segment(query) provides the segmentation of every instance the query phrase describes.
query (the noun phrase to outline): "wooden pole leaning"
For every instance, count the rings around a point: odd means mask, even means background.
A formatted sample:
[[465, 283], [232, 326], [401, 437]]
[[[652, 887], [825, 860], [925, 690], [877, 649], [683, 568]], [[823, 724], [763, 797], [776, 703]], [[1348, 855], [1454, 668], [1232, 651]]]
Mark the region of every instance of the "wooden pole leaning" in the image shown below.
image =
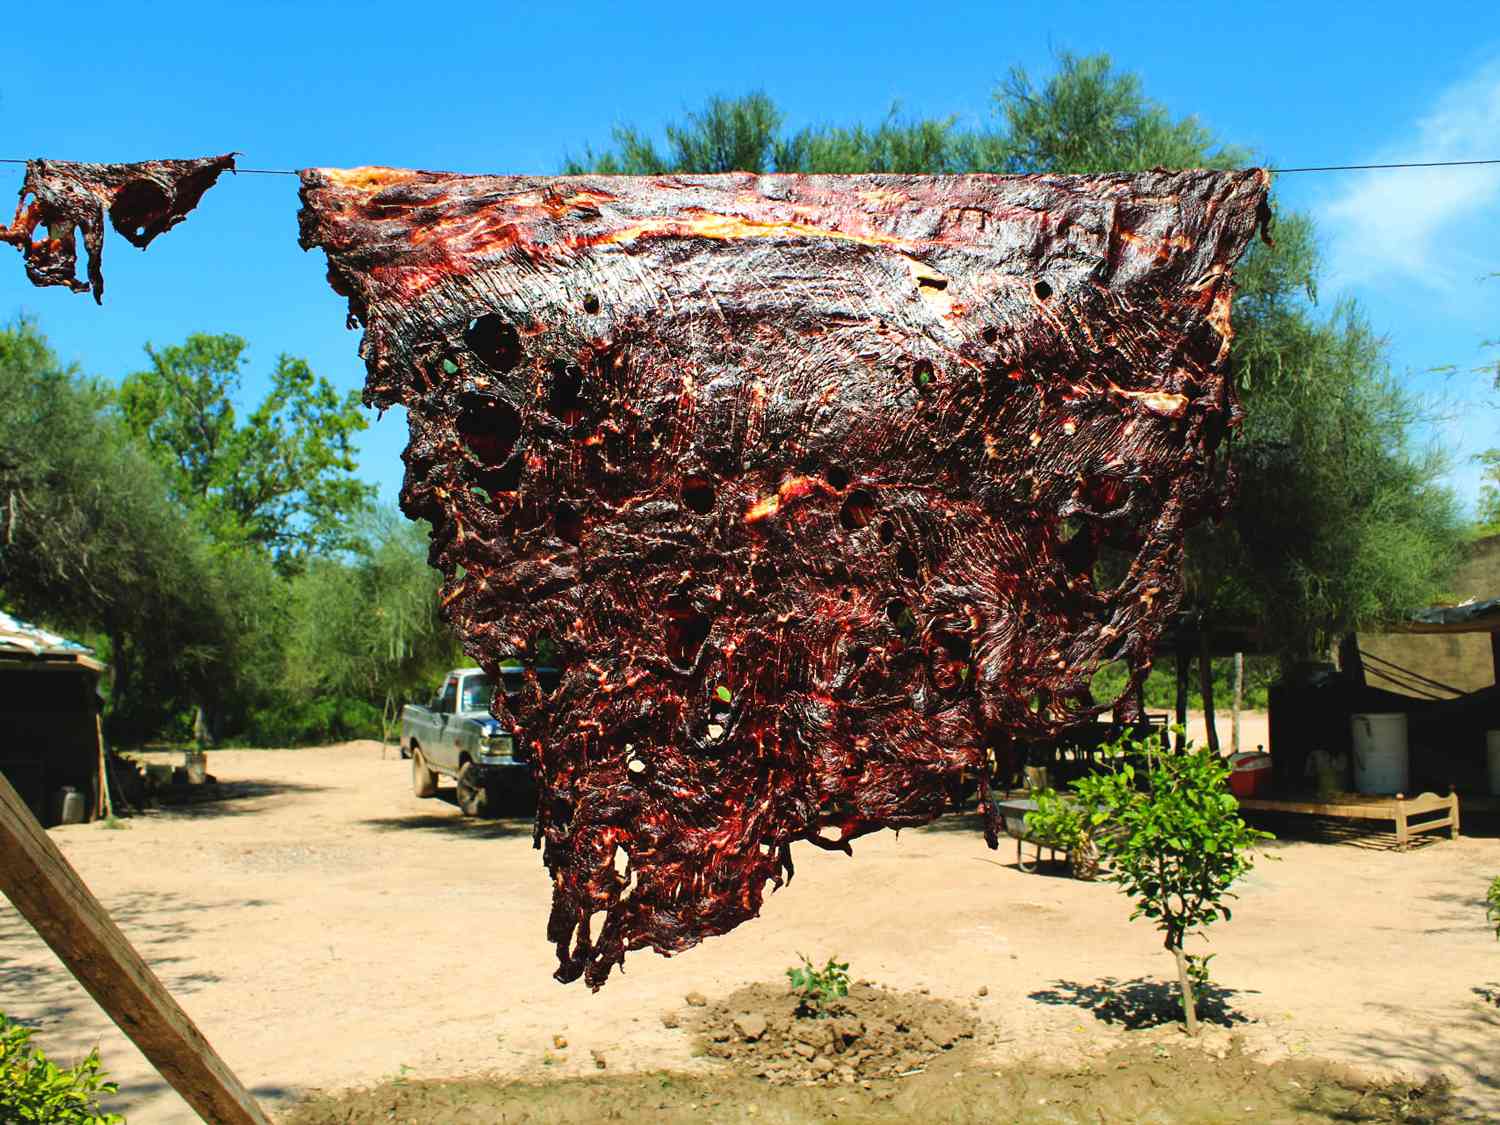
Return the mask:
[[0, 773], [0, 888], [95, 1000], [204, 1121], [219, 1125], [269, 1125], [268, 1118], [108, 915], [46, 833], [5, 776]]

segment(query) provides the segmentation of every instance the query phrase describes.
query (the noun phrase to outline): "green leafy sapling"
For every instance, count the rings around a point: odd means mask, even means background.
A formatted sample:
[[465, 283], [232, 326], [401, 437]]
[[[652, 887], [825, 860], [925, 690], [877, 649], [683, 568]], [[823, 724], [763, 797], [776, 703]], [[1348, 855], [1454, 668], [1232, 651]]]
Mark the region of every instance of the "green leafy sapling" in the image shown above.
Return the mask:
[[792, 991], [799, 996], [798, 1014], [821, 1018], [828, 1016], [834, 1002], [848, 994], [849, 978], [847, 971], [848, 963], [838, 962], [831, 956], [822, 969], [817, 969], [805, 955], [798, 953], [803, 965], [786, 970]]
[[[1207, 960], [1185, 953], [1185, 940], [1217, 920], [1230, 920], [1231, 886], [1253, 866], [1252, 847], [1272, 835], [1249, 827], [1240, 816], [1238, 803], [1228, 789], [1229, 766], [1217, 754], [1188, 744], [1181, 752], [1169, 752], [1157, 732], [1142, 740], [1125, 735], [1106, 748], [1107, 758], [1124, 762], [1112, 771], [1086, 776], [1073, 785], [1101, 855], [1109, 862], [1107, 877], [1135, 902], [1131, 918], [1152, 918], [1176, 962], [1188, 1034], [1197, 1035], [1198, 1025], [1193, 985], [1207, 983]], [[1139, 778], [1130, 758], [1145, 758], [1144, 776]]]
[[1489, 922], [1495, 926], [1496, 938], [1500, 941], [1500, 875], [1491, 882], [1487, 892], [1486, 903], [1486, 916]]
[[74, 1067], [65, 1069], [58, 1066], [31, 1042], [32, 1029], [12, 1021], [0, 1012], [0, 1120], [10, 1125], [124, 1125], [125, 1118], [117, 1114], [101, 1112], [98, 1106], [99, 1097], [117, 1093], [117, 1084], [106, 1080], [96, 1048]]

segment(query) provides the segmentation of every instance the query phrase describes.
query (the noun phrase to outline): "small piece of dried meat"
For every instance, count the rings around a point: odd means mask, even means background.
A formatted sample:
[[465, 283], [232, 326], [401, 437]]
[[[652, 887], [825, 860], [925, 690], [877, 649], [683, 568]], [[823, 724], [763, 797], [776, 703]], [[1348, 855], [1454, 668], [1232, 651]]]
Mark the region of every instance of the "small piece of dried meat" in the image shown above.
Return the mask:
[[[64, 285], [76, 292], [92, 291], [96, 301], [101, 303], [104, 284], [101, 265], [105, 211], [116, 230], [137, 247], [144, 248], [157, 236], [183, 220], [224, 170], [234, 170], [234, 154], [188, 160], [160, 160], [129, 164], [78, 163], [37, 159], [28, 162], [15, 219], [10, 228], [0, 228], [0, 240], [16, 245], [24, 254], [27, 276], [37, 286]], [[88, 258], [88, 282], [78, 279], [76, 237], [81, 229]], [[46, 237], [35, 239], [37, 227], [46, 226]]]

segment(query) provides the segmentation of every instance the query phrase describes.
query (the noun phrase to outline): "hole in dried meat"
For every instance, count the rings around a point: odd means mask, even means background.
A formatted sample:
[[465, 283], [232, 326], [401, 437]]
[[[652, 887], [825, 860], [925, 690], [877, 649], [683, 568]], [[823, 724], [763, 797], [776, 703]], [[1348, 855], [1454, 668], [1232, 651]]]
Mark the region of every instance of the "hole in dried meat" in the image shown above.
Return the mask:
[[876, 501], [872, 493], [863, 489], [857, 489], [849, 494], [841, 508], [839, 516], [840, 522], [845, 529], [853, 531], [864, 527], [870, 523], [876, 512]]
[[600, 310], [600, 302], [598, 297], [592, 293], [584, 295], [582, 303], [585, 312], [591, 314], [597, 314]]
[[839, 491], [843, 491], [848, 485], [850, 481], [850, 475], [845, 469], [836, 465], [831, 465], [826, 469], [825, 476], [830, 486]]
[[898, 599], [890, 602], [886, 607], [887, 616], [898, 633], [904, 638], [909, 638], [914, 635], [916, 628], [916, 620], [909, 607], [904, 601]]
[[764, 593], [774, 590], [778, 584], [778, 576], [774, 565], [768, 560], [762, 560], [755, 563], [751, 569], [751, 582], [758, 592]]
[[919, 288], [929, 288], [940, 291], [945, 290], [948, 285], [948, 279], [930, 274], [922, 274], [917, 277], [917, 283]]
[[1038, 299], [1046, 301], [1052, 295], [1053, 289], [1047, 281], [1039, 279], [1034, 283], [1034, 291]]
[[498, 493], [515, 492], [519, 486], [523, 466], [521, 458], [514, 458], [500, 469], [474, 472], [474, 480], [493, 496]]
[[912, 367], [912, 377], [915, 385], [919, 391], [925, 391], [931, 388], [935, 378], [933, 365], [930, 360], [924, 358], [916, 361]]
[[856, 672], [863, 668], [867, 661], [869, 656], [869, 650], [867, 646], [863, 645], [856, 645], [849, 651], [849, 663], [852, 671]]
[[[543, 690], [549, 694], [559, 685], [563, 666], [561, 652], [554, 638], [548, 633], [543, 632], [534, 637], [531, 647], [534, 666], [538, 673], [538, 680]], [[540, 673], [543, 668], [554, 674], [544, 678]]]
[[667, 599], [664, 609], [664, 615], [667, 619], [665, 640], [667, 656], [672, 663], [684, 668], [691, 668], [710, 631], [711, 618], [695, 609], [689, 599], [681, 595], [673, 595]]
[[557, 359], [551, 366], [552, 376], [549, 389], [548, 402], [548, 411], [569, 425], [578, 421], [582, 414], [579, 403], [582, 373], [579, 369]]
[[682, 487], [682, 501], [691, 510], [697, 513], [706, 515], [713, 511], [716, 495], [712, 482], [702, 477], [692, 476], [684, 479]]
[[504, 372], [512, 370], [520, 361], [523, 355], [519, 334], [515, 328], [496, 314], [490, 313], [476, 318], [470, 322], [464, 333], [464, 341], [476, 357], [493, 369]]
[[133, 242], [144, 235], [147, 227], [167, 212], [170, 205], [166, 192], [153, 181], [141, 179], [128, 182], [117, 194], [110, 208], [111, 221], [117, 230]]
[[845, 588], [840, 591], [840, 599], [845, 602], [852, 600], [852, 592], [847, 588]]
[[623, 878], [626, 874], [629, 867], [630, 858], [628, 852], [623, 848], [617, 845], [613, 855], [613, 865], [617, 875]]
[[555, 527], [558, 538], [575, 546], [581, 542], [583, 527], [583, 519], [581, 513], [571, 504], [565, 501], [558, 504], [555, 514]]
[[510, 457], [520, 433], [521, 421], [519, 413], [507, 403], [500, 401], [491, 401], [481, 407], [469, 407], [462, 410], [456, 420], [455, 426], [462, 441], [480, 462], [488, 466], [499, 466]]
[[1094, 588], [1099, 591], [1114, 590], [1125, 580], [1135, 560], [1134, 554], [1106, 543], [1101, 543], [1098, 548], [1092, 571]]
[[966, 662], [971, 659], [971, 646], [969, 640], [963, 635], [942, 630], [937, 636], [939, 643], [950, 658], [955, 661]]
[[889, 520], [885, 520], [880, 525], [878, 531], [880, 542], [886, 545], [890, 544], [894, 540], [895, 532], [895, 528], [893, 523]]
[[995, 344], [998, 338], [998, 330], [993, 326], [985, 326], [981, 332], [981, 336], [985, 344], [990, 345]]
[[906, 544], [902, 544], [899, 548], [896, 555], [896, 563], [899, 573], [909, 580], [915, 581], [918, 576], [918, 561], [914, 551]]

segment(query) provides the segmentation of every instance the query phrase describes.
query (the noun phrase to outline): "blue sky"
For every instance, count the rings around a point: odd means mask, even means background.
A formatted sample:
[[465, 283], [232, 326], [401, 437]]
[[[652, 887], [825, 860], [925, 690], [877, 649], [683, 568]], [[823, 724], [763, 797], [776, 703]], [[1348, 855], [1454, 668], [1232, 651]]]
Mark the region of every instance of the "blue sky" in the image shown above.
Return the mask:
[[[0, 73], [0, 157], [129, 160], [240, 151], [245, 167], [382, 164], [479, 172], [555, 173], [565, 152], [606, 144], [615, 121], [653, 128], [714, 94], [765, 88], [787, 113], [789, 126], [874, 119], [898, 101], [905, 112], [988, 120], [990, 91], [1014, 63], [1044, 78], [1056, 49], [1110, 53], [1176, 114], [1194, 113], [1224, 139], [1252, 147], [1271, 165], [1500, 157], [1500, 26], [1491, 3], [1231, 4], [1111, 3], [728, 5], [719, 4], [575, 5], [207, 4], [120, 5], [71, 2], [51, 33], [14, 44]], [[252, 343], [245, 399], [255, 398], [277, 352], [300, 354], [342, 388], [358, 388], [363, 374], [341, 302], [326, 286], [322, 256], [297, 247], [295, 179], [244, 175], [223, 179], [189, 220], [141, 253], [110, 232], [105, 245], [106, 303], [25, 283], [19, 258], [0, 246], [0, 316], [33, 315], [63, 357], [114, 380], [140, 366], [143, 342], [174, 343], [193, 331], [234, 331]], [[1390, 343], [1393, 369], [1416, 390], [1442, 398], [1446, 415], [1432, 436], [1456, 458], [1452, 481], [1467, 502], [1479, 488], [1468, 454], [1499, 443], [1487, 376], [1471, 373], [1488, 355], [1481, 342], [1500, 333], [1500, 267], [1500, 168], [1286, 176], [1277, 184], [1281, 205], [1311, 212], [1319, 222], [1328, 267], [1320, 302], [1355, 296]], [[395, 498], [406, 425], [397, 410], [362, 435], [362, 473]], [[0, 165], [0, 199], [20, 187], [21, 169]], [[1460, 375], [1429, 373], [1454, 364]]]

